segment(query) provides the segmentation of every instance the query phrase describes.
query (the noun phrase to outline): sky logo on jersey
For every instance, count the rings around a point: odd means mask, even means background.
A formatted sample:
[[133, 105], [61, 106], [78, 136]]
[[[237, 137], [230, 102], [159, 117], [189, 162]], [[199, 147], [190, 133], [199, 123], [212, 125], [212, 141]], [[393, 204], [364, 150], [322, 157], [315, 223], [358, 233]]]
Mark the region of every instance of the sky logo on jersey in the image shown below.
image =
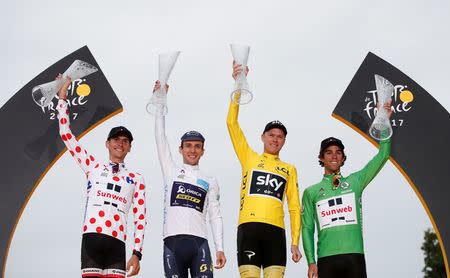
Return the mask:
[[178, 206], [190, 208], [197, 210], [201, 213], [203, 212], [204, 204], [206, 197], [207, 191], [203, 188], [198, 186], [182, 182], [176, 181], [173, 183], [172, 190], [170, 200], [170, 206]]
[[282, 176], [273, 173], [253, 170], [252, 173], [249, 191], [249, 196], [254, 195], [258, 195], [270, 197], [277, 199], [282, 202], [283, 196], [286, 184], [286, 179]]

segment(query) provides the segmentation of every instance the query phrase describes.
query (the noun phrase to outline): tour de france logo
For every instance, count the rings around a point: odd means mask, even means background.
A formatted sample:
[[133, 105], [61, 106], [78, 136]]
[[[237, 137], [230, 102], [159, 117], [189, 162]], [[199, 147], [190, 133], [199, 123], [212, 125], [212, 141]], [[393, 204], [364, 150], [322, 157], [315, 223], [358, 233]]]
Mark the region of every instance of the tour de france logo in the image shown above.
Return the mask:
[[[77, 79], [72, 81], [68, 89], [67, 99], [68, 107], [77, 107], [84, 106], [88, 101], [88, 96], [92, 93], [92, 89], [90, 85], [86, 83], [86, 79]], [[58, 97], [56, 94], [55, 96], [49, 104], [49, 105], [45, 107], [41, 107], [41, 111], [48, 116], [50, 120], [57, 120], [57, 115], [56, 106], [58, 102]], [[71, 120], [76, 120], [78, 115], [77, 111], [72, 112], [69, 108], [69, 115]]]
[[[391, 119], [391, 123], [393, 127], [401, 127], [407, 124], [406, 120], [404, 116], [413, 108], [414, 96], [413, 92], [405, 85], [394, 85], [394, 91], [392, 97], [391, 109], [393, 113]], [[376, 105], [377, 101], [377, 90], [370, 90], [365, 92], [364, 96], [364, 100], [365, 106], [363, 109], [364, 113], [368, 118], [371, 122], [374, 119], [377, 113], [377, 109]]]

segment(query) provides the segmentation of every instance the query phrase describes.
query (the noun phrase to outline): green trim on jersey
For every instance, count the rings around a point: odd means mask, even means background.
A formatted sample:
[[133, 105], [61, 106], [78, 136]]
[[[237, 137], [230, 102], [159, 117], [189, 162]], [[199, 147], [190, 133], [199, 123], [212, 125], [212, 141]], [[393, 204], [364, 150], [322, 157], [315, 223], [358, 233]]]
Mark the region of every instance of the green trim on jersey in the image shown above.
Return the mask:
[[380, 142], [380, 148], [378, 154], [361, 170], [341, 179], [338, 188], [333, 190], [333, 174], [324, 176], [321, 182], [311, 186], [306, 189], [303, 194], [301, 219], [302, 223], [302, 237], [303, 245], [308, 264], [315, 263], [314, 240], [315, 224], [318, 229], [318, 244], [317, 252], [318, 258], [339, 254], [354, 253], [364, 253], [363, 247], [362, 228], [362, 215], [361, 196], [364, 189], [383, 167], [390, 155], [390, 139]]

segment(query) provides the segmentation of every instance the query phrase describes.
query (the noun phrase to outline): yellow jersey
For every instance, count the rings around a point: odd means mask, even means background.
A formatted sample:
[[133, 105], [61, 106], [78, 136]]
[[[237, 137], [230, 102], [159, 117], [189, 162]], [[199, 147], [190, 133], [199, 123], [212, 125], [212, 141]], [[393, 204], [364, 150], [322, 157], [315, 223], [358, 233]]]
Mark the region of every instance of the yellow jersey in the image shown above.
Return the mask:
[[292, 165], [281, 161], [278, 155], [274, 155], [263, 153], [260, 155], [252, 150], [249, 146], [237, 120], [240, 106], [231, 101], [227, 119], [227, 124], [229, 132], [234, 148], [242, 167], [242, 178], [240, 198], [240, 205], [239, 224], [250, 222], [260, 222], [270, 224], [285, 229], [283, 204], [286, 196], [290, 217], [292, 244], [298, 246], [301, 224], [298, 185], [296, 168]]

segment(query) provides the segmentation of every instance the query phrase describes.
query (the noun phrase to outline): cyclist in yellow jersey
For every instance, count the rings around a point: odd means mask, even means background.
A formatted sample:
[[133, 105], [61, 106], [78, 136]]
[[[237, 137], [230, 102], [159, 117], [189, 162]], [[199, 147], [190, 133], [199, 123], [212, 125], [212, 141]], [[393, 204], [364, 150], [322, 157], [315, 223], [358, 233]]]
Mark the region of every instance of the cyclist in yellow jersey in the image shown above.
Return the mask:
[[[252, 150], [249, 146], [237, 120], [240, 106], [231, 101], [227, 120], [227, 125], [234, 148], [242, 167], [242, 179], [240, 199], [240, 210], [237, 239], [238, 263], [241, 277], [260, 277], [261, 267], [265, 278], [274, 278], [283, 277], [286, 264], [286, 245], [283, 204], [286, 196], [290, 215], [292, 245], [291, 246], [292, 260], [297, 263], [302, 256], [298, 247], [300, 231], [300, 207], [296, 168], [292, 165], [281, 161], [278, 155], [285, 142], [287, 131], [286, 127], [279, 121], [273, 121], [267, 124], [261, 136], [265, 151], [260, 155]], [[242, 71], [242, 66], [233, 62], [233, 79]]]

